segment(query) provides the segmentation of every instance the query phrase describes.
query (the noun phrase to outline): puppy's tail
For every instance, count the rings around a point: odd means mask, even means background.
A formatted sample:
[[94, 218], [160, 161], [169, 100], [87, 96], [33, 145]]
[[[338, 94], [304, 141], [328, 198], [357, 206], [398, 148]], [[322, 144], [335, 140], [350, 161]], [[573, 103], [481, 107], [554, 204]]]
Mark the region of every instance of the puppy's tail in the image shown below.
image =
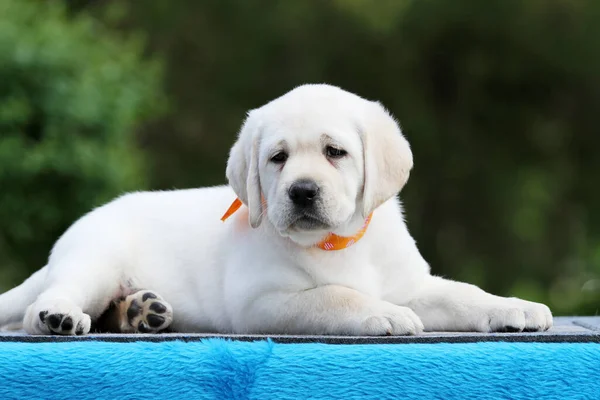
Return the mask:
[[0, 330], [20, 329], [24, 316], [26, 308], [35, 301], [37, 297], [42, 291], [47, 273], [47, 265], [32, 275], [20, 285], [0, 295]]

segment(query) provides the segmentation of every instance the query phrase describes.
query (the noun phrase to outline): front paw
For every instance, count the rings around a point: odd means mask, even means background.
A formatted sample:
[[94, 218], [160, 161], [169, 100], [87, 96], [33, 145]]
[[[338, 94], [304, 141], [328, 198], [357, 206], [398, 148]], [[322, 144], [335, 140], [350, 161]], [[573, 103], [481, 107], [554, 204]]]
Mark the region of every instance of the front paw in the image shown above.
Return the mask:
[[357, 335], [362, 336], [385, 336], [416, 335], [422, 333], [423, 329], [423, 324], [420, 319], [410, 308], [386, 303], [383, 302], [370, 313], [363, 317], [358, 329]]
[[531, 302], [515, 298], [505, 298], [496, 303], [483, 308], [482, 317], [476, 327], [478, 331], [485, 332], [520, 332], [525, 331], [530, 332], [541, 331], [545, 331], [551, 328], [553, 324], [553, 320], [551, 312], [549, 308], [543, 304]]

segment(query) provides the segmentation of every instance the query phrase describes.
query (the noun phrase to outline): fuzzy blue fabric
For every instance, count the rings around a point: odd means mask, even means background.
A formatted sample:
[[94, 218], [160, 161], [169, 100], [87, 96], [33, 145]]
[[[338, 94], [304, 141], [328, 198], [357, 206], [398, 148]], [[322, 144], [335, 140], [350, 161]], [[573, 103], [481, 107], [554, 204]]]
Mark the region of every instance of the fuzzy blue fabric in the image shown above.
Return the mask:
[[218, 339], [210, 339], [197, 342], [131, 342], [0, 343], [0, 399], [148, 399], [152, 398], [181, 399], [413, 399], [600, 399], [600, 343], [513, 343], [503, 342], [416, 344], [338, 345], [312, 343], [300, 344], [279, 344], [269, 341], [241, 342]]

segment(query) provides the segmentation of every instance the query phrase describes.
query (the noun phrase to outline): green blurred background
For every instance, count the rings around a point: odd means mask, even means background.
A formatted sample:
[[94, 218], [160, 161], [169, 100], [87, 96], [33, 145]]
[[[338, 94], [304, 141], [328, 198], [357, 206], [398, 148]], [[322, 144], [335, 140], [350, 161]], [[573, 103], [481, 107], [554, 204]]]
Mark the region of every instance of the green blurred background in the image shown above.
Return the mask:
[[304, 82], [327, 82], [382, 102], [398, 117], [414, 152], [415, 168], [403, 193], [409, 227], [434, 273], [473, 283], [498, 294], [519, 296], [548, 303], [556, 315], [600, 313], [600, 160], [596, 146], [600, 145], [600, 0], [288, 0], [86, 1], [0, 0], [0, 291], [7, 290], [44, 264], [54, 240], [79, 216], [119, 194], [129, 190], [186, 188], [225, 183], [224, 171], [227, 153], [247, 110], [256, 107]]

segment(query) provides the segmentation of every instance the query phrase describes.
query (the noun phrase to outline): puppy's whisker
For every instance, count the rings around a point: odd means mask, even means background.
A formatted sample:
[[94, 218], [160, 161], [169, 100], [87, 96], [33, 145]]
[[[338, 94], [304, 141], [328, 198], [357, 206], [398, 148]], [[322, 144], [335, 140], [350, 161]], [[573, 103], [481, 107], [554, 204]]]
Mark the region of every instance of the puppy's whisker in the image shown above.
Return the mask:
[[259, 215], [260, 220], [261, 219], [267, 215], [267, 208], [264, 204], [262, 208], [262, 209]]

